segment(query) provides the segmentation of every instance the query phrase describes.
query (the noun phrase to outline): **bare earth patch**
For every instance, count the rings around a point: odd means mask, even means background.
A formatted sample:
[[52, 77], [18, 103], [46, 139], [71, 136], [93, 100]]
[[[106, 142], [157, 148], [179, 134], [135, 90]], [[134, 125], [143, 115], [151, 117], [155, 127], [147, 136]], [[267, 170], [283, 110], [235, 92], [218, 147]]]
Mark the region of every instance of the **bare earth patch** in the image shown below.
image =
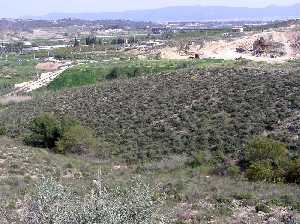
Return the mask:
[[38, 70], [50, 72], [51, 71], [55, 71], [57, 70], [62, 66], [64, 65], [62, 63], [54, 62], [46, 62], [44, 63], [40, 63], [36, 65], [36, 69]]

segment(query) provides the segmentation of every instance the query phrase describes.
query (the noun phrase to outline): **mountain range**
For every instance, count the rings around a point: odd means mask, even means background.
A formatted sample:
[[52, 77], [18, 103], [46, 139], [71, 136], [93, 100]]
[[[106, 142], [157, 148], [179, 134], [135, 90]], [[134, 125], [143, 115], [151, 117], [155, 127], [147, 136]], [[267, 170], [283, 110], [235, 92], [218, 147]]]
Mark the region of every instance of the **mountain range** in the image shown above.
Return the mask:
[[290, 6], [279, 6], [273, 5], [263, 8], [232, 7], [218, 6], [176, 6], [157, 9], [141, 10], [137, 10], [118, 12], [83, 13], [51, 13], [38, 18], [41, 19], [54, 20], [66, 18], [73, 18], [89, 20], [114, 19], [123, 19], [137, 21], [152, 21], [156, 22], [175, 21], [190, 21], [227, 20], [274, 20], [281, 19], [300, 18], [300, 3]]

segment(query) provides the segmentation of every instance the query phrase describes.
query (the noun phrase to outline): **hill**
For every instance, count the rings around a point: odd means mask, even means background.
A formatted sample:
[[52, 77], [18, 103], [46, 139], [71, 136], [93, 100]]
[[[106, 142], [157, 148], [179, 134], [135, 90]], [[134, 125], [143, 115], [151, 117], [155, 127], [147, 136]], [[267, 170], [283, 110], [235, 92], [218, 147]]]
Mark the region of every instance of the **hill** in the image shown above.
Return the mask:
[[123, 158], [133, 160], [137, 159], [160, 158], [167, 154], [191, 153], [200, 149], [209, 150], [220, 150], [237, 155], [246, 141], [254, 135], [271, 134], [299, 150], [299, 143], [291, 127], [297, 120], [291, 120], [299, 109], [300, 79], [298, 67], [287, 69], [276, 66], [271, 67], [239, 65], [232, 66], [189, 70], [158, 75], [116, 80], [99, 85], [84, 87], [62, 91], [57, 93], [39, 97], [32, 101], [26, 102], [8, 107], [0, 112], [0, 119], [9, 129], [11, 134], [20, 133], [35, 116], [43, 112], [54, 112], [60, 115], [68, 114], [79, 119], [86, 125], [94, 129], [100, 137], [114, 145], [113, 150], [109, 152], [114, 155], [119, 155]]
[[115, 12], [91, 13], [51, 13], [40, 18], [42, 19], [55, 20], [63, 18], [74, 18], [90, 20], [109, 19], [127, 19], [137, 21], [196, 21], [219, 20], [272, 20], [294, 18], [299, 18], [300, 4], [289, 6], [276, 6], [274, 5], [264, 8], [230, 7], [218, 6], [181, 6], [162, 8], [158, 9]]
[[[24, 201], [36, 187], [35, 185], [45, 178], [50, 178], [73, 190], [77, 196], [86, 194], [94, 183], [95, 177], [99, 177], [98, 169], [102, 170], [105, 183], [109, 186], [114, 186], [127, 181], [138, 174], [142, 174], [146, 180], [152, 180], [151, 183], [159, 183], [157, 193], [164, 192], [168, 202], [165, 206], [163, 211], [172, 210], [172, 215], [183, 222], [191, 217], [196, 218], [203, 223], [209, 223], [213, 222], [218, 224], [241, 223], [243, 219], [251, 223], [263, 223], [262, 220], [270, 222], [275, 220], [279, 223], [298, 223], [300, 219], [299, 213], [300, 209], [300, 188], [296, 185], [257, 183], [252, 183], [245, 180], [214, 176], [209, 177], [195, 169], [190, 169], [182, 164], [181, 159], [171, 158], [166, 158], [163, 162], [146, 164], [152, 170], [143, 172], [135, 166], [122, 170], [114, 170], [113, 161], [92, 162], [76, 157], [52, 154], [43, 149], [33, 148], [25, 146], [14, 140], [4, 137], [0, 137], [0, 214], [0, 224], [21, 223], [26, 223], [20, 220], [25, 205]], [[268, 203], [269, 213], [257, 213], [255, 204]]]

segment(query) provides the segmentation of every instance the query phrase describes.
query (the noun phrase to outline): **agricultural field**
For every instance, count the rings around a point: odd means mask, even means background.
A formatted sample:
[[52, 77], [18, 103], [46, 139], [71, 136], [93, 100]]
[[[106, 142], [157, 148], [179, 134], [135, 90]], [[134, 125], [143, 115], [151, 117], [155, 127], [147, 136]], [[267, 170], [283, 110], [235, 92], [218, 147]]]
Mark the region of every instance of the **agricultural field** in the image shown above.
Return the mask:
[[22, 56], [10, 55], [6, 58], [4, 55], [0, 60], [0, 95], [6, 93], [13, 88], [14, 84], [22, 82], [31, 80], [35, 77], [36, 77], [39, 72], [35, 67], [38, 63], [38, 61], [34, 60], [34, 59], [27, 56]]
[[180, 69], [191, 68], [199, 68], [205, 66], [210, 66], [224, 64], [229, 64], [233, 62], [229, 61], [208, 59], [206, 60], [201, 60], [197, 61], [191, 60], [140, 60], [126, 61], [112, 60], [108, 62], [96, 63], [89, 64], [79, 65], [67, 71], [62, 74], [50, 84], [47, 88], [49, 90], [60, 90], [66, 88], [76, 87], [85, 85], [94, 84], [100, 83], [109, 80], [127, 78], [132, 78], [140, 76], [151, 75], [155, 75], [164, 72], [172, 72]]

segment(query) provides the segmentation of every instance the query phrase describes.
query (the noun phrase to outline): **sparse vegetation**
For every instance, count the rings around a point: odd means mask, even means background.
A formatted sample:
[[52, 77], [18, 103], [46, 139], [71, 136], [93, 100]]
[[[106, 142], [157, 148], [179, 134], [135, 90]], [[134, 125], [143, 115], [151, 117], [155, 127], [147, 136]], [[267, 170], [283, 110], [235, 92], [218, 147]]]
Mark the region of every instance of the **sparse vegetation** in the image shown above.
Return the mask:
[[173, 71], [180, 69], [203, 66], [208, 65], [217, 65], [227, 62], [223, 60], [213, 60], [207, 59], [205, 60], [197, 60], [199, 61], [191, 60], [145, 60], [123, 61], [118, 61], [104, 62], [95, 64], [87, 65], [81, 65], [66, 71], [60, 76], [51, 83], [48, 87], [49, 90], [55, 90], [55, 91], [67, 88], [93, 84], [107, 80], [112, 80], [118, 78], [130, 78], [137, 77], [143, 75], [154, 75], [162, 72]]
[[44, 223], [54, 223], [58, 224], [77, 223], [118, 224], [118, 223], [129, 224], [138, 224], [169, 223], [168, 219], [164, 217], [158, 206], [161, 206], [154, 199], [154, 193], [149, 186], [139, 179], [134, 179], [126, 188], [116, 187], [112, 189], [107, 188], [105, 184], [102, 180], [95, 181], [91, 192], [81, 197], [76, 195], [72, 190], [50, 180], [46, 180], [36, 187], [35, 192], [26, 199], [23, 219], [27, 224]]

